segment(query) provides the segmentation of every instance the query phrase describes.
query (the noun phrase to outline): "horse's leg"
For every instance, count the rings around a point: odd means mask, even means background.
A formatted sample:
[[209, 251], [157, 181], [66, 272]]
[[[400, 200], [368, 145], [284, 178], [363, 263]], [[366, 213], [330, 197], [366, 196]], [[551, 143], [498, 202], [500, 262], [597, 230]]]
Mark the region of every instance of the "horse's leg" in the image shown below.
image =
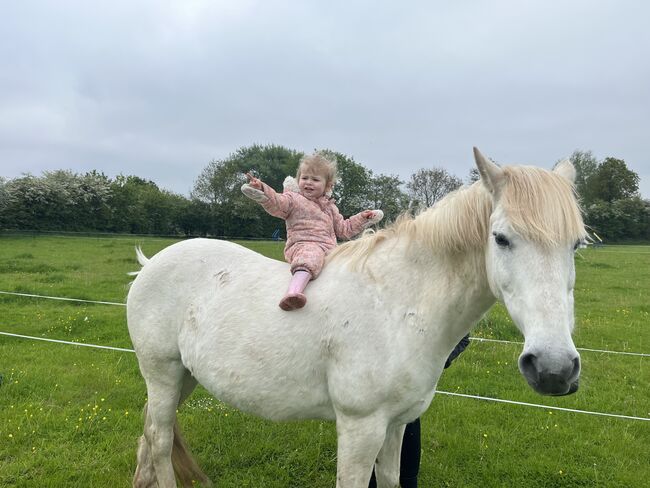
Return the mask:
[[[145, 418], [144, 433], [144, 440], [141, 439], [138, 454], [138, 466], [133, 482], [134, 487], [142, 487], [157, 486], [163, 488], [176, 488], [176, 482], [171, 457], [174, 440], [174, 426], [176, 419], [176, 410], [186, 383], [188, 374], [181, 362], [177, 360], [172, 360], [166, 363], [160, 361], [156, 362], [155, 374], [141, 363], [141, 369], [147, 385], [148, 401]], [[194, 386], [191, 379], [186, 388], [191, 392]]]
[[[206, 486], [210, 486], [210, 481], [202, 472], [192, 457], [185, 443], [176, 423], [174, 423], [174, 444], [172, 452], [172, 461], [174, 469], [183, 486], [192, 486], [191, 480], [201, 481]], [[152, 488], [158, 486], [149, 444], [144, 434], [140, 437], [137, 458], [137, 466], [132, 485], [137, 488]], [[186, 371], [184, 376], [178, 406], [192, 393], [198, 382]], [[150, 419], [147, 414], [148, 407], [146, 403], [144, 408], [145, 430]]]
[[372, 416], [363, 418], [353, 417], [337, 414], [336, 422], [338, 442], [337, 457], [337, 488], [367, 488], [371, 475], [374, 462], [385, 439], [387, 426], [386, 421], [378, 416]]
[[399, 487], [400, 477], [400, 456], [403, 436], [406, 425], [388, 426], [384, 443], [378, 455], [375, 465], [375, 472], [377, 483], [377, 488], [395, 488]]
[[[152, 459], [149, 444], [144, 434], [139, 439], [137, 454], [137, 465], [132, 484], [134, 488], [154, 488], [158, 486]], [[148, 421], [148, 405], [145, 403], [143, 414], [145, 429]]]

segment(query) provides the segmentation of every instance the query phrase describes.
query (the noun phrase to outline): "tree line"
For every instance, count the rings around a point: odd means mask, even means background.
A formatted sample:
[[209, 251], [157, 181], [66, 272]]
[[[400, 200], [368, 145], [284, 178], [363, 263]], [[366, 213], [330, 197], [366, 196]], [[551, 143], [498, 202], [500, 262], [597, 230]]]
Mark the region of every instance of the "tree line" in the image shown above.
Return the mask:
[[[95, 171], [79, 174], [64, 170], [45, 172], [40, 177], [28, 174], [12, 179], [0, 179], [0, 229], [14, 230], [100, 232], [168, 235], [270, 238], [273, 234], [284, 238], [284, 226], [281, 221], [268, 215], [257, 204], [241, 195], [240, 186], [246, 181], [244, 173], [250, 171], [277, 190], [281, 190], [285, 175], [295, 175], [302, 153], [277, 145], [252, 145], [238, 150], [224, 159], [210, 161], [196, 179], [189, 198], [160, 188], [153, 182], [134, 175], [111, 178]], [[575, 151], [572, 158], [578, 172], [576, 187], [584, 211], [587, 224], [603, 238], [611, 240], [632, 239], [650, 239], [650, 201], [642, 199], [638, 192], [639, 177], [621, 159], [609, 158], [598, 162], [590, 152]], [[427, 168], [418, 170], [405, 182], [395, 175], [376, 174], [347, 155], [335, 151], [325, 150], [337, 160], [339, 177], [333, 195], [342, 214], [348, 216], [367, 208], [383, 209], [388, 223], [405, 211], [415, 212], [432, 205], [446, 194], [463, 185], [463, 180], [441, 168]], [[467, 184], [477, 180], [478, 172], [473, 168], [466, 179]]]
[[623, 160], [611, 157], [598, 161], [590, 151], [575, 151], [571, 158], [577, 170], [576, 188], [584, 213], [584, 218], [589, 230], [609, 240], [650, 240], [650, 200], [641, 198], [639, 191], [639, 176], [633, 171], [629, 169]]

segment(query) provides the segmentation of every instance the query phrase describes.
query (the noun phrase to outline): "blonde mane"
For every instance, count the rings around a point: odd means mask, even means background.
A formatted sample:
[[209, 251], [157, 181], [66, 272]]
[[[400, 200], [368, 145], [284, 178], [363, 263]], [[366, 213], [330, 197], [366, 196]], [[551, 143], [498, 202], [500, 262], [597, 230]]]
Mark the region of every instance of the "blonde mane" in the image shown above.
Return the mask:
[[503, 167], [506, 179], [506, 186], [500, 201], [514, 231], [524, 238], [546, 246], [574, 243], [585, 238], [586, 234], [580, 208], [576, 198], [575, 189], [572, 183], [556, 173], [534, 167], [524, 166]]
[[[493, 198], [479, 180], [470, 186], [461, 188], [447, 195], [433, 206], [415, 217], [403, 213], [391, 226], [376, 232], [366, 232], [361, 238], [340, 245], [329, 255], [329, 260], [347, 257], [352, 266], [360, 265], [383, 242], [394, 239], [403, 239], [409, 243], [421, 243], [429, 248], [440, 252], [457, 253], [484, 248], [488, 240], [490, 227], [489, 221], [493, 208]], [[576, 199], [573, 185], [565, 178], [553, 172], [529, 166], [507, 166], [503, 168], [505, 178], [500, 193], [499, 202], [506, 214], [514, 231], [523, 238], [547, 246], [576, 242], [586, 236], [580, 209]]]

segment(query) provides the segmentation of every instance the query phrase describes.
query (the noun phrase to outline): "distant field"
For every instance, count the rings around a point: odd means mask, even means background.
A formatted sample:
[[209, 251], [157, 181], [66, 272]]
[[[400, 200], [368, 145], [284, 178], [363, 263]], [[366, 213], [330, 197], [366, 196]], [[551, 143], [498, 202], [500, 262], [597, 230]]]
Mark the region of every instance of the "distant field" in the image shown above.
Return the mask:
[[[104, 487], [129, 486], [135, 465], [136, 442], [142, 431], [141, 411], [146, 393], [133, 353], [37, 341], [0, 335], [0, 486], [33, 487]], [[650, 476], [650, 422], [558, 411], [437, 394], [423, 421], [422, 487], [647, 487]], [[319, 422], [272, 423], [236, 412], [198, 388], [179, 412], [179, 422], [200, 464], [219, 487], [287, 488], [335, 486], [336, 442], [334, 424]], [[570, 397], [552, 398], [537, 396], [526, 384], [515, 366], [522, 345], [475, 341], [443, 376], [437, 389], [441, 390], [580, 410], [650, 418], [650, 357], [582, 351], [583, 367], [580, 392]], [[174, 239], [66, 237], [0, 237], [0, 291], [117, 302], [126, 300], [129, 271], [138, 270], [133, 247], [139, 243], [148, 256], [173, 243]], [[650, 354], [650, 246], [607, 246], [582, 250], [576, 257], [577, 274], [575, 342], [579, 348]], [[131, 349], [123, 307], [0, 295], [0, 332]], [[509, 341], [523, 340], [502, 306], [496, 305], [471, 335]], [[274, 258], [282, 259], [282, 242], [243, 242], [248, 247]]]

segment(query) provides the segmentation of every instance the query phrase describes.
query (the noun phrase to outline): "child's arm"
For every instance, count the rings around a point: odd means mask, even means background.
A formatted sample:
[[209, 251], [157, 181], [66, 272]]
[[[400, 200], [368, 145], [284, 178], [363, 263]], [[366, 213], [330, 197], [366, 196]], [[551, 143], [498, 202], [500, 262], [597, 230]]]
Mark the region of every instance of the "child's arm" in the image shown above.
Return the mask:
[[244, 195], [262, 205], [265, 210], [271, 215], [281, 218], [286, 219], [293, 209], [293, 198], [288, 195], [278, 194], [271, 188], [260, 180], [256, 178], [249, 173], [247, 175], [249, 182], [242, 185], [241, 190]]
[[334, 224], [334, 228], [336, 236], [345, 239], [349, 239], [360, 233], [366, 228], [380, 221], [383, 217], [383, 212], [380, 210], [365, 210], [353, 216], [348, 219], [344, 219], [339, 212], [337, 208], [333, 204], [332, 209], [332, 215]]

